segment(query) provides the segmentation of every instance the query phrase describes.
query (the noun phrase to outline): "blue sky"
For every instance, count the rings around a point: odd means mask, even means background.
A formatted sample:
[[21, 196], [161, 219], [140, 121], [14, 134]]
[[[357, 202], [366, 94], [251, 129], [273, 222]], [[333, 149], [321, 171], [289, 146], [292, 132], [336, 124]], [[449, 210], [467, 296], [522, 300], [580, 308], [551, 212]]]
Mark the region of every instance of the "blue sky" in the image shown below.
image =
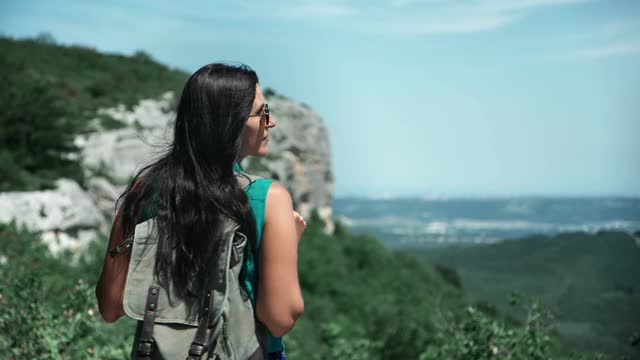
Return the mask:
[[130, 54], [141, 48], [163, 63], [191, 72], [211, 61], [235, 61], [247, 63], [257, 71], [263, 84], [290, 98], [307, 103], [322, 116], [329, 129], [337, 196], [355, 195], [376, 196], [640, 195], [640, 2], [635, 0], [357, 0], [293, 1], [287, 0], [129, 1], [14, 1], [0, 0], [0, 33], [15, 37], [31, 37], [43, 31], [50, 32], [59, 43], [88, 45], [102, 51]]

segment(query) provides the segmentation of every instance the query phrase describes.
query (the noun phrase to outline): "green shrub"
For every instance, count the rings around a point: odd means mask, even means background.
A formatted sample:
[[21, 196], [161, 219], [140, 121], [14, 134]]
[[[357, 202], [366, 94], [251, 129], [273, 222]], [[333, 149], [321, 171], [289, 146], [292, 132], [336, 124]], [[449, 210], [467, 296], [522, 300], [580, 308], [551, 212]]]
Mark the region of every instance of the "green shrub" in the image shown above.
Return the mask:
[[[70, 253], [57, 258], [52, 256], [46, 247], [35, 234], [19, 229], [14, 224], [0, 225], [0, 256], [3, 260], [0, 266], [0, 276], [3, 280], [0, 287], [0, 352], [9, 359], [35, 358], [40, 359], [123, 359], [128, 357], [133, 339], [134, 322], [128, 319], [121, 320], [114, 324], [107, 324], [99, 318], [94, 292], [94, 286], [102, 256], [93, 256], [87, 253], [80, 257], [79, 265], [71, 265]], [[104, 250], [92, 245], [90, 251]]]
[[462, 316], [456, 321], [452, 321], [451, 317], [443, 317], [440, 321], [438, 327], [438, 346], [430, 348], [421, 355], [421, 359], [514, 359], [548, 359], [552, 357], [552, 341], [550, 333], [551, 314], [537, 302], [533, 302], [528, 308], [529, 314], [524, 326], [515, 328], [508, 327], [503, 323], [492, 318], [472, 306], [465, 307]]
[[453, 286], [459, 289], [462, 289], [462, 282], [459, 275], [456, 270], [452, 268], [445, 265], [439, 264], [435, 264], [434, 267], [437, 272], [441, 275], [443, 279]]
[[117, 129], [124, 128], [128, 125], [126, 123], [120, 120], [118, 120], [109, 115], [105, 114], [102, 114], [98, 116], [100, 126], [104, 129], [107, 130], [112, 130]]
[[52, 180], [61, 177], [71, 178], [81, 182], [84, 180], [81, 164], [73, 158], [79, 149], [74, 145], [74, 134], [82, 130], [82, 124], [69, 117], [68, 105], [52, 90], [54, 84], [31, 73], [29, 68], [21, 64], [16, 64], [6, 60], [0, 62], [0, 79], [5, 90], [0, 93], [0, 142], [3, 146], [0, 162], [0, 172], [9, 176], [0, 180], [0, 191], [38, 189], [44, 189], [52, 186]]

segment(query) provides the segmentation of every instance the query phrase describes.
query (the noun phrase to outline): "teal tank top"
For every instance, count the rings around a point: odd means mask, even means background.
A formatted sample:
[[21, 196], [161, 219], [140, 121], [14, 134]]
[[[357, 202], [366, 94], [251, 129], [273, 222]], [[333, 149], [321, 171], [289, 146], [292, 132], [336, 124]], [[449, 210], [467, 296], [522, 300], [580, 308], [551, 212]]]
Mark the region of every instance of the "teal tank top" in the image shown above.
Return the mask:
[[[256, 228], [257, 232], [256, 236], [257, 242], [256, 246], [258, 250], [261, 248], [261, 242], [265, 216], [265, 206], [267, 193], [272, 181], [271, 179], [258, 179], [249, 185], [244, 189], [249, 201], [256, 223]], [[257, 286], [257, 280], [255, 264], [250, 247], [245, 247], [245, 261], [243, 265], [246, 274], [245, 287], [255, 309], [255, 293]], [[268, 352], [280, 352], [284, 350], [284, 344], [281, 337], [276, 338], [269, 334], [269, 339]], [[245, 173], [244, 170], [238, 162], [233, 163], [233, 172]]]
[[[246, 187], [244, 190], [248, 198], [252, 212], [256, 222], [256, 229], [257, 249], [260, 249], [265, 216], [265, 206], [267, 193], [272, 181], [271, 179], [258, 179]], [[245, 249], [245, 260], [243, 266], [246, 276], [244, 285], [255, 310], [256, 300], [255, 292], [257, 287], [257, 277], [254, 260], [252, 256], [251, 248], [247, 246]], [[158, 198], [154, 197], [147, 206], [142, 207], [140, 223], [154, 217], [158, 209]], [[283, 351], [285, 347], [281, 337], [276, 338], [269, 334], [268, 352], [279, 352]], [[233, 171], [238, 172], [245, 173], [244, 170], [238, 162], [233, 163]]]

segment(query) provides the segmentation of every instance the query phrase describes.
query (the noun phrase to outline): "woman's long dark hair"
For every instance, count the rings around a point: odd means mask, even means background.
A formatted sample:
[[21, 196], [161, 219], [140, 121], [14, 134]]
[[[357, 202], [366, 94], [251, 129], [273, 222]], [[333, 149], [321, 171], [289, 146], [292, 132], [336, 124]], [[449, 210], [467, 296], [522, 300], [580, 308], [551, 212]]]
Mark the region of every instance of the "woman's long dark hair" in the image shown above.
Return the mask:
[[219, 254], [224, 218], [230, 218], [240, 225], [239, 231], [248, 236], [253, 258], [257, 260], [256, 247], [256, 225], [245, 192], [240, 187], [233, 173], [233, 164], [239, 157], [245, 125], [253, 105], [258, 78], [255, 72], [245, 65], [235, 66], [213, 63], [200, 68], [188, 80], [183, 89], [175, 116], [174, 136], [173, 141], [159, 159], [141, 169], [118, 200], [122, 210], [122, 224], [126, 237], [131, 236], [139, 219], [142, 208], [156, 201], [157, 209], [155, 221], [158, 241], [154, 274], [159, 284], [167, 289], [171, 283], [178, 300], [184, 300], [188, 307], [192, 309], [204, 292], [206, 278], [212, 274], [214, 265], [213, 261]]

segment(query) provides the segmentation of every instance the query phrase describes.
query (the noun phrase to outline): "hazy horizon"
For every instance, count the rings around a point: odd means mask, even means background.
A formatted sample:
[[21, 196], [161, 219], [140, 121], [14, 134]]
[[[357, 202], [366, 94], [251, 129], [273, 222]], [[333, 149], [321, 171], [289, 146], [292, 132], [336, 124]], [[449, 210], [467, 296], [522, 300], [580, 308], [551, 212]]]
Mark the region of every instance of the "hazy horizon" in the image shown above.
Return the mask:
[[421, 194], [399, 195], [394, 195], [390, 193], [382, 193], [380, 194], [350, 194], [334, 196], [334, 199], [355, 199], [378, 200], [400, 200], [404, 199], [413, 200], [440, 201], [457, 200], [465, 200], [520, 199], [613, 199], [626, 199], [635, 200], [640, 199], [640, 195], [619, 195], [589, 194], [585, 195], [577, 194], [489, 194], [491, 193], [483, 194], [472, 193], [468, 194], [456, 194], [434, 193]]

